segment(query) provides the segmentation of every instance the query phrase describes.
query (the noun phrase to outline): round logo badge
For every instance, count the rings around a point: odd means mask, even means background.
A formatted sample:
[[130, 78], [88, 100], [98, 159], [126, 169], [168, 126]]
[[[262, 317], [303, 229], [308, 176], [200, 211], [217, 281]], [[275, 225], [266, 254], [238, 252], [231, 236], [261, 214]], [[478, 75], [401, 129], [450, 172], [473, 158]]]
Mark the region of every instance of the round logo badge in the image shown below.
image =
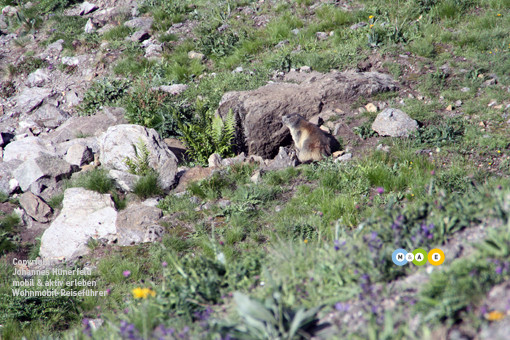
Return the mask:
[[430, 250], [428, 254], [428, 259], [429, 263], [435, 266], [439, 266], [440, 265], [444, 262], [445, 258], [445, 254], [444, 253], [441, 249], [436, 248], [431, 250]]
[[427, 260], [427, 252], [424, 250], [420, 248], [418, 248], [413, 251], [414, 257], [413, 263], [418, 266], [422, 266], [422, 265], [426, 264]]
[[402, 266], [408, 263], [408, 262], [406, 258], [407, 254], [408, 254], [406, 250], [402, 249], [398, 249], [394, 251], [392, 255], [392, 260], [396, 265], [401, 266]]

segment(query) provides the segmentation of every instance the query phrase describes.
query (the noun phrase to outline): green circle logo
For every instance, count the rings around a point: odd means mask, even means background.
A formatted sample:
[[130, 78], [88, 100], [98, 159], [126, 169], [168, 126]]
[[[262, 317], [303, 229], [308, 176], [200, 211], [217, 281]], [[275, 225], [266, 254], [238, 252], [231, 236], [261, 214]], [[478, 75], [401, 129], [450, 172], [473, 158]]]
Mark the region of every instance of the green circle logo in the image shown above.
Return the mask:
[[418, 266], [422, 266], [422, 265], [426, 264], [427, 260], [427, 252], [424, 250], [420, 248], [418, 248], [413, 251], [414, 258], [413, 263]]

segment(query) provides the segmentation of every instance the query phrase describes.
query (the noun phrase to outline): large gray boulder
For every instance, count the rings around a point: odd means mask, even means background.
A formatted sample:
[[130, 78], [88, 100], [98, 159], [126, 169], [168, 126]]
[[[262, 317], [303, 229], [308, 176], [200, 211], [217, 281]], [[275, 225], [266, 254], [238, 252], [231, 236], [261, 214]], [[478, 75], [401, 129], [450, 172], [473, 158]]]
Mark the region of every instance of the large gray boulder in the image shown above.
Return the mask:
[[69, 118], [66, 122], [50, 133], [48, 137], [53, 143], [60, 143], [77, 138], [96, 136], [96, 137], [100, 135], [110, 127], [119, 124], [125, 123], [126, 121], [124, 117], [124, 109], [120, 108], [105, 108], [102, 112], [92, 116], [74, 117]]
[[33, 113], [30, 117], [36, 124], [42, 127], [53, 129], [58, 127], [71, 117], [68, 113], [58, 108], [54, 105], [50, 104], [44, 104], [36, 110]]
[[4, 162], [0, 161], [0, 192], [8, 194], [12, 193], [17, 187], [17, 185], [13, 185], [13, 181], [17, 182], [13, 178], [12, 173], [22, 162], [18, 160], [13, 160], [9, 162]]
[[413, 132], [417, 130], [418, 126], [417, 122], [411, 118], [404, 112], [402, 110], [391, 108], [387, 108], [377, 115], [375, 120], [372, 125], [372, 129], [382, 136], [401, 137], [407, 137]]
[[16, 103], [16, 110], [22, 113], [29, 113], [42, 104], [43, 101], [52, 95], [52, 90], [48, 88], [42, 88], [36, 87], [32, 88], [26, 87], [15, 97]]
[[135, 160], [136, 156], [134, 146], [138, 146], [141, 141], [146, 147], [150, 154], [149, 162], [149, 166], [156, 170], [160, 176], [160, 184], [164, 190], [168, 190], [175, 182], [175, 177], [177, 173], [177, 158], [171, 151], [154, 129], [148, 129], [139, 125], [127, 124], [116, 125], [111, 127], [99, 138], [100, 146], [100, 162], [106, 168], [123, 171], [128, 171], [128, 167], [125, 163], [126, 157]]
[[43, 155], [36, 158], [30, 158], [24, 162], [13, 171], [13, 176], [19, 183], [19, 185], [23, 191], [29, 190], [36, 195], [40, 194], [45, 188], [52, 187], [58, 182], [64, 178], [68, 178], [77, 168], [63, 160], [59, 157], [50, 155]]
[[162, 212], [159, 208], [147, 206], [139, 203], [135, 203], [130, 205], [118, 214], [116, 223], [118, 234], [118, 245], [125, 246], [148, 242], [153, 242], [164, 233], [164, 228], [157, 224], [158, 220], [163, 216]]
[[29, 74], [26, 82], [29, 87], [40, 87], [44, 85], [50, 81], [50, 75], [47, 69], [37, 69], [37, 70]]
[[21, 206], [28, 215], [33, 219], [39, 222], [43, 223], [47, 223], [50, 219], [51, 213], [52, 215], [52, 210], [50, 206], [44, 202], [41, 198], [35, 195], [30, 192], [26, 192], [19, 197], [19, 202]]
[[52, 222], [50, 226], [43, 234], [41, 239], [40, 256], [45, 259], [60, 259], [64, 258], [68, 260], [87, 254], [89, 250], [87, 244], [90, 238], [97, 239], [104, 239], [110, 243], [117, 239], [116, 220], [117, 216], [117, 212], [114, 207], [114, 203], [109, 194], [102, 194], [82, 188], [71, 188], [64, 191], [63, 207], [61, 212], [57, 218]]
[[12, 141], [6, 146], [4, 150], [3, 161], [8, 162], [12, 160], [16, 160], [25, 161], [29, 159], [33, 159], [39, 156], [44, 155], [55, 155], [55, 148], [51, 142], [48, 142], [38, 137], [28, 137], [16, 141]]
[[361, 96], [366, 98], [378, 93], [398, 90], [397, 86], [392, 77], [388, 75], [376, 72], [357, 73], [353, 72], [334, 72], [323, 74], [316, 72], [307, 73], [291, 72], [284, 77], [284, 82], [272, 83], [251, 91], [229, 92], [224, 95], [219, 105], [218, 112], [223, 119], [231, 108], [234, 112], [237, 124], [235, 141], [239, 152], [244, 151], [251, 155], [258, 155], [264, 158], [273, 158], [278, 152], [279, 146], [292, 143], [290, 132], [282, 123], [281, 116], [289, 114], [298, 113], [308, 119], [326, 110], [340, 107], [349, 110], [352, 103]]

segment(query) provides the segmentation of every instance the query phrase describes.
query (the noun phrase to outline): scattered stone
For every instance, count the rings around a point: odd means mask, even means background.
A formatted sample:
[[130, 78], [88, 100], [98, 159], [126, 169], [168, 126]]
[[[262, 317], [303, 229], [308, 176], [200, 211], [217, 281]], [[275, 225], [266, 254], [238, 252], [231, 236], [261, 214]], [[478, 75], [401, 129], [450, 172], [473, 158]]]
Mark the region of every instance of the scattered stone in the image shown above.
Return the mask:
[[275, 170], [284, 169], [290, 167], [294, 167], [298, 165], [299, 161], [297, 156], [295, 150], [291, 150], [290, 148], [284, 147], [280, 147], [277, 155], [270, 163], [267, 167], [267, 170]]
[[173, 95], [178, 95], [182, 93], [188, 89], [188, 85], [184, 84], [173, 84], [173, 85], [166, 86], [168, 85], [163, 85], [158, 87], [159, 90], [170, 94]]
[[243, 67], [240, 66], [238, 67], [231, 72], [233, 73], [242, 73], [244, 71]]
[[492, 86], [497, 84], [497, 80], [496, 78], [492, 78], [490, 79], [489, 79], [483, 82], [482, 87], [487, 87]]
[[231, 165], [242, 163], [245, 161], [246, 157], [243, 151], [242, 153], [234, 157], [230, 158], [226, 158], [221, 161], [221, 165], [224, 167], [233, 166]]
[[316, 38], [319, 40], [325, 40], [330, 36], [325, 32], [316, 32]]
[[462, 100], [459, 100], [455, 101], [455, 107], [461, 107], [463, 103]]
[[7, 5], [9, 6], [5, 6], [2, 10], [2, 14], [7, 17], [12, 17], [17, 15], [18, 11], [18, 9], [14, 6]]
[[251, 91], [228, 92], [223, 95], [218, 110], [219, 115], [224, 118], [232, 108], [238, 123], [234, 141], [237, 153], [244, 152], [250, 155], [258, 155], [266, 159], [271, 159], [278, 153], [279, 147], [290, 141], [290, 132], [281, 123], [281, 115], [299, 112], [304, 118], [309, 119], [323, 111], [336, 108], [347, 103], [351, 103], [361, 96], [366, 98], [381, 92], [397, 90], [397, 85], [389, 75], [376, 72], [359, 73], [355, 72], [339, 72], [323, 74], [313, 71], [309, 73], [299, 72], [290, 72], [285, 75], [284, 82], [280, 82], [266, 85]]
[[311, 72], [311, 67], [309, 66], [301, 66], [299, 70], [300, 72], [309, 73]]
[[3, 161], [6, 162], [13, 160], [25, 161], [29, 159], [34, 159], [44, 154], [51, 155], [55, 155], [55, 150], [54, 146], [50, 143], [44, 142], [41, 138], [37, 137], [29, 137], [10, 142], [4, 149]]
[[377, 112], [378, 108], [374, 103], [368, 103], [365, 107], [368, 112], [372, 112], [373, 113]]
[[38, 125], [41, 127], [46, 128], [54, 129], [61, 125], [68, 119], [71, 117], [69, 114], [63, 111], [52, 104], [44, 104], [39, 108], [31, 115], [31, 119]]
[[109, 171], [109, 175], [115, 182], [117, 188], [125, 192], [132, 192], [134, 191], [134, 187], [136, 183], [140, 178], [140, 176], [136, 175], [123, 171], [117, 170], [113, 170], [113, 169]]
[[208, 159], [208, 166], [211, 168], [218, 168], [222, 166], [222, 159], [220, 155], [216, 153], [213, 153]]
[[352, 159], [352, 155], [351, 153], [347, 153], [335, 159], [335, 162], [344, 162], [348, 161]]
[[363, 27], [367, 26], [367, 23], [365, 22], [361, 22], [354, 24], [350, 26], [351, 31], [352, 30], [356, 30]]
[[188, 57], [191, 59], [197, 59], [202, 61], [205, 60], [205, 56], [204, 54], [193, 51], [189, 51], [188, 53]]
[[80, 59], [77, 57], [62, 57], [61, 62], [62, 60], [62, 64], [69, 66], [78, 66], [80, 63]]
[[36, 87], [32, 88], [26, 87], [16, 96], [16, 101], [17, 103], [15, 108], [19, 110], [23, 113], [28, 113], [32, 111], [41, 105], [44, 100], [51, 96], [52, 90], [48, 88], [42, 88]]
[[65, 95], [65, 102], [69, 107], [73, 107], [80, 104], [81, 101], [78, 96], [76, 92], [72, 91], [68, 91]]
[[201, 180], [206, 178], [212, 175], [214, 168], [204, 168], [200, 166], [196, 166], [188, 170], [183, 174], [179, 180], [179, 183], [175, 190], [176, 193], [182, 192], [186, 190], [189, 183]]
[[220, 199], [219, 201], [218, 199], [217, 205], [221, 208], [225, 209], [226, 208], [232, 204], [230, 200], [224, 199]]
[[144, 205], [139, 203], [129, 204], [127, 208], [119, 212], [116, 220], [116, 224], [118, 235], [118, 245], [125, 246], [148, 242], [153, 242], [158, 238], [162, 236], [164, 232], [164, 228], [156, 224], [163, 215], [161, 209]]
[[144, 30], [140, 30], [135, 32], [131, 35], [130, 40], [134, 42], [141, 42], [146, 40], [150, 38], [150, 35], [148, 31]]
[[298, 35], [300, 31], [297, 27], [296, 29], [291, 30], [291, 33], [295, 35]]
[[146, 47], [145, 51], [145, 55], [144, 56], [149, 59], [154, 58], [160, 58], [163, 50], [163, 48], [161, 44], [150, 44]]
[[115, 210], [114, 203], [109, 194], [102, 194], [82, 188], [70, 188], [64, 191], [63, 208], [59, 215], [41, 237], [40, 256], [45, 259], [57, 259], [64, 258], [68, 260], [87, 254], [90, 250], [87, 246], [89, 239], [104, 239], [110, 243], [117, 239], [117, 231], [116, 227], [117, 211]]
[[492, 101], [488, 104], [488, 107], [490, 108], [496, 105], [497, 103], [498, 102], [494, 100]]
[[97, 5], [84, 1], [80, 7], [80, 10], [79, 15], [83, 16], [88, 14], [91, 13], [99, 8]]
[[118, 108], [104, 108], [102, 112], [91, 116], [73, 117], [70, 118], [63, 124], [49, 134], [49, 139], [55, 143], [60, 143], [81, 137], [98, 136], [112, 126], [119, 124], [123, 124], [127, 122], [124, 116], [124, 109]]
[[80, 167], [86, 164], [88, 164], [94, 160], [94, 156], [91, 149], [84, 145], [76, 143], [69, 147], [65, 156], [65, 161], [72, 165], [76, 165]]
[[20, 188], [24, 191], [30, 190], [34, 194], [38, 195], [46, 188], [52, 184], [58, 182], [64, 178], [68, 178], [76, 169], [75, 167], [60, 158], [60, 157], [48, 155], [43, 155], [36, 158], [30, 158], [24, 162], [13, 171], [13, 176], [19, 183]]
[[278, 44], [274, 47], [278, 49], [283, 47], [284, 46], [288, 45], [291, 42], [288, 40], [283, 40], [279, 42], [278, 43]]
[[409, 117], [406, 113], [398, 109], [388, 108], [379, 113], [372, 125], [372, 129], [382, 136], [401, 137], [407, 136], [418, 128], [417, 122]]
[[45, 69], [37, 69], [37, 70], [29, 74], [27, 78], [27, 86], [30, 87], [40, 87], [44, 85], [50, 80], [50, 76], [48, 71]]
[[21, 161], [15, 160], [8, 162], [0, 161], [0, 191], [5, 193], [10, 194], [16, 190], [19, 186], [16, 180], [12, 178], [12, 173], [21, 163]]
[[150, 154], [149, 166], [156, 170], [160, 176], [160, 182], [163, 190], [169, 190], [171, 186], [175, 183], [175, 177], [177, 173], [177, 158], [169, 149], [155, 130], [146, 128], [138, 125], [126, 124], [123, 124], [110, 127], [99, 139], [100, 145], [100, 161], [102, 165], [108, 168], [127, 172], [128, 168], [125, 162], [126, 158], [135, 159], [136, 156], [134, 146], [138, 146], [141, 141], [146, 147]]
[[462, 87], [460, 91], [465, 93], [470, 91], [470, 88], [468, 87]]
[[19, 202], [21, 206], [28, 215], [35, 220], [42, 223], [46, 223], [50, 221], [50, 217], [52, 213], [51, 207], [44, 202], [41, 198], [35, 195], [30, 192], [27, 192], [19, 196]]
[[153, 18], [149, 17], [138, 17], [140, 18], [135, 18], [124, 23], [125, 26], [130, 28], [142, 30], [150, 30], [152, 26], [153, 22]]
[[97, 26], [92, 20], [92, 18], [89, 18], [84, 28], [84, 32], [88, 34], [90, 34], [96, 31], [97, 27]]
[[390, 152], [390, 147], [389, 145], [379, 144], [376, 148], [376, 150], [380, 150], [386, 152]]

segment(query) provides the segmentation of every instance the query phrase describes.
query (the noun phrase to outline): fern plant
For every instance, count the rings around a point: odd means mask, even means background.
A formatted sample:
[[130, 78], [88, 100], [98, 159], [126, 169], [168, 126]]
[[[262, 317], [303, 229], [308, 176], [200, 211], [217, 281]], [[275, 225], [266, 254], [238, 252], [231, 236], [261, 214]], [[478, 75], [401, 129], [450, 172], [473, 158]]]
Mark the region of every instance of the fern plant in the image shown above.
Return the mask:
[[207, 164], [209, 156], [214, 153], [218, 153], [223, 157], [229, 157], [233, 156], [232, 146], [232, 142], [235, 132], [235, 119], [231, 109], [223, 121], [219, 116], [215, 115], [211, 109], [206, 108], [203, 102], [197, 100], [196, 111], [198, 115], [193, 122], [184, 124], [181, 120], [177, 121], [182, 134], [181, 139], [186, 145], [188, 149], [187, 151], [191, 159], [201, 164]]
[[149, 165], [150, 159], [150, 152], [147, 147], [147, 145], [140, 138], [137, 144], [132, 144], [135, 154], [134, 159], [127, 157], [124, 160], [125, 165], [128, 167], [128, 172], [136, 175], [145, 176], [154, 171]]

